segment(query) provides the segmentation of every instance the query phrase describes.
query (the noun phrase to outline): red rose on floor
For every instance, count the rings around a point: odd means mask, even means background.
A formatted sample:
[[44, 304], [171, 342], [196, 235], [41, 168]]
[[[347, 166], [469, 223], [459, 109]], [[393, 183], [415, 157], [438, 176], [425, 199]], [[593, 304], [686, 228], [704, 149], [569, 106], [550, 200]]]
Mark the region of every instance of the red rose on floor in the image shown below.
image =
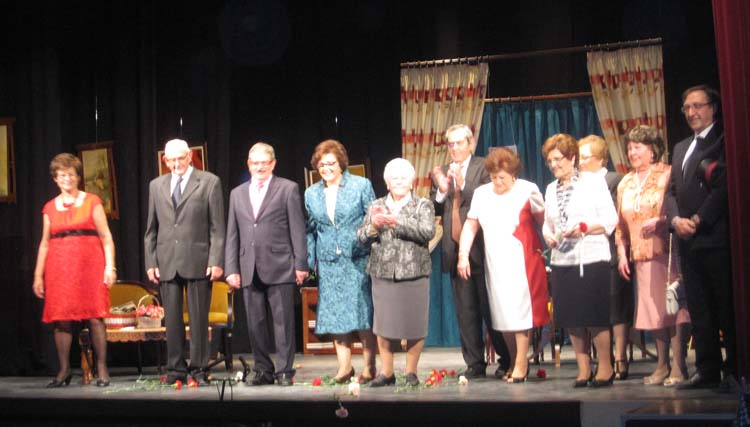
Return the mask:
[[450, 369], [449, 374], [451, 377], [455, 377], [456, 373], [456, 371], [455, 370], [451, 370]]
[[312, 386], [321, 386], [322, 384], [322, 379], [319, 377], [315, 377], [312, 381]]
[[441, 369], [439, 372], [442, 377], [444, 377], [448, 375], [448, 371], [445, 369]]
[[163, 384], [167, 382], [167, 377], [168, 376], [164, 375], [160, 377], [160, 383]]
[[580, 222], [579, 225], [580, 232], [585, 234], [588, 230], [588, 227], [586, 223], [584, 222]]
[[181, 390], [181, 389], [183, 386], [183, 384], [181, 380], [176, 380], [176, 383], [175, 381], [174, 386], [175, 390]]
[[538, 369], [536, 374], [537, 378], [543, 379], [546, 378], [546, 370], [542, 368]]
[[187, 384], [188, 388], [196, 388], [198, 387], [198, 383], [195, 379], [191, 378], [192, 379], [189, 379]]

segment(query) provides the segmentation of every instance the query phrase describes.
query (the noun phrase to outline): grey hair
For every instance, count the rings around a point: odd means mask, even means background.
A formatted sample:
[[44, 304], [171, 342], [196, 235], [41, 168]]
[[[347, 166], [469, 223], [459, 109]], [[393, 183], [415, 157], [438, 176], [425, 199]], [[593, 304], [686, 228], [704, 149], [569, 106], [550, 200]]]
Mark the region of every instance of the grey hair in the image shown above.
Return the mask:
[[470, 148], [473, 154], [476, 147], [476, 143], [475, 139], [471, 130], [468, 125], [462, 124], [454, 124], [447, 129], [444, 135], [447, 140], [449, 134], [458, 132], [462, 134], [464, 139], [468, 141]]
[[389, 182], [393, 175], [400, 171], [405, 172], [409, 180], [413, 182], [416, 176], [416, 172], [412, 164], [407, 160], [403, 158], [394, 158], [387, 163], [385, 167], [383, 175], [386, 183], [390, 183]]
[[253, 152], [260, 151], [264, 152], [270, 156], [271, 160], [275, 160], [275, 151], [271, 145], [264, 142], [256, 142], [250, 149], [248, 153], [248, 159]]

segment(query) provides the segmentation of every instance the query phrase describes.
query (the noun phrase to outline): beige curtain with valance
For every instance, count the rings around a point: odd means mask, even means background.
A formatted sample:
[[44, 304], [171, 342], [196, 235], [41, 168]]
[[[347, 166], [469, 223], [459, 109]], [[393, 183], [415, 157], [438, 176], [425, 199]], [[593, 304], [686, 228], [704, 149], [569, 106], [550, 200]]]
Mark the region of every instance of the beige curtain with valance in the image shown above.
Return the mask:
[[405, 68], [401, 70], [401, 111], [402, 133], [402, 156], [413, 164], [416, 170], [416, 179], [414, 185], [414, 194], [428, 198], [431, 184], [430, 172], [433, 167], [447, 163], [449, 156], [444, 139], [444, 131], [453, 124], [460, 123], [468, 125], [477, 137], [481, 123], [489, 69], [486, 62], [474, 65], [462, 64], [420, 68]]
[[[611, 159], [617, 170], [625, 174], [629, 169], [626, 148], [624, 144], [624, 136], [631, 127], [640, 124], [647, 124], [656, 128], [666, 145], [667, 138], [666, 129], [662, 50], [661, 45], [623, 49], [615, 51], [595, 51], [587, 53], [587, 62], [593, 98], [603, 133], [608, 145]], [[668, 156], [665, 149], [664, 160]]]

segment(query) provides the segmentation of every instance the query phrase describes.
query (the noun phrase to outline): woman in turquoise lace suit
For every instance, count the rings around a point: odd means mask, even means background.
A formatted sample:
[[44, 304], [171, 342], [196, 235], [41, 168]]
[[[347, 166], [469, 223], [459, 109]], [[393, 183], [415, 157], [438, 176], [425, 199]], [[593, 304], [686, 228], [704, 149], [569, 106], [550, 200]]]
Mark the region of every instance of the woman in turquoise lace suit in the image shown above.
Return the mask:
[[339, 141], [327, 140], [317, 145], [310, 163], [320, 173], [322, 180], [309, 187], [305, 192], [305, 205], [308, 215], [307, 229], [308, 259], [310, 268], [317, 271], [319, 289], [316, 334], [333, 334], [338, 363], [338, 371], [333, 379], [338, 383], [348, 382], [355, 372], [351, 360], [352, 333], [356, 331], [363, 345], [364, 367], [361, 382], [368, 382], [375, 374], [375, 352], [378, 344], [371, 330], [373, 315], [370, 278], [365, 270], [369, 256], [369, 249], [358, 242], [356, 232], [375, 197], [370, 181], [365, 178], [353, 175], [347, 171], [348, 159], [344, 146]]

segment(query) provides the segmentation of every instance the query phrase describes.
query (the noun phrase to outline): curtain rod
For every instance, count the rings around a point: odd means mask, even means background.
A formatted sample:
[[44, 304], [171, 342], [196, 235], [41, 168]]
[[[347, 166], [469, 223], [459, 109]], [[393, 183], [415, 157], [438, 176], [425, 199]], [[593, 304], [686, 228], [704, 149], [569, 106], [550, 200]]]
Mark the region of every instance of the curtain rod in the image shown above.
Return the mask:
[[441, 59], [421, 61], [403, 62], [399, 64], [401, 68], [437, 65], [444, 65], [477, 62], [492, 62], [511, 59], [515, 59], [550, 55], [557, 54], [566, 54], [593, 51], [618, 49], [622, 48], [654, 45], [663, 43], [661, 38], [652, 38], [630, 41], [570, 47], [513, 53], [454, 58], [448, 59]]
[[545, 95], [528, 96], [510, 97], [492, 98], [488, 98], [484, 99], [484, 103], [507, 102], [535, 101], [558, 99], [565, 99], [569, 98], [587, 96], [591, 96], [592, 92], [576, 92], [574, 93], [568, 93]]

